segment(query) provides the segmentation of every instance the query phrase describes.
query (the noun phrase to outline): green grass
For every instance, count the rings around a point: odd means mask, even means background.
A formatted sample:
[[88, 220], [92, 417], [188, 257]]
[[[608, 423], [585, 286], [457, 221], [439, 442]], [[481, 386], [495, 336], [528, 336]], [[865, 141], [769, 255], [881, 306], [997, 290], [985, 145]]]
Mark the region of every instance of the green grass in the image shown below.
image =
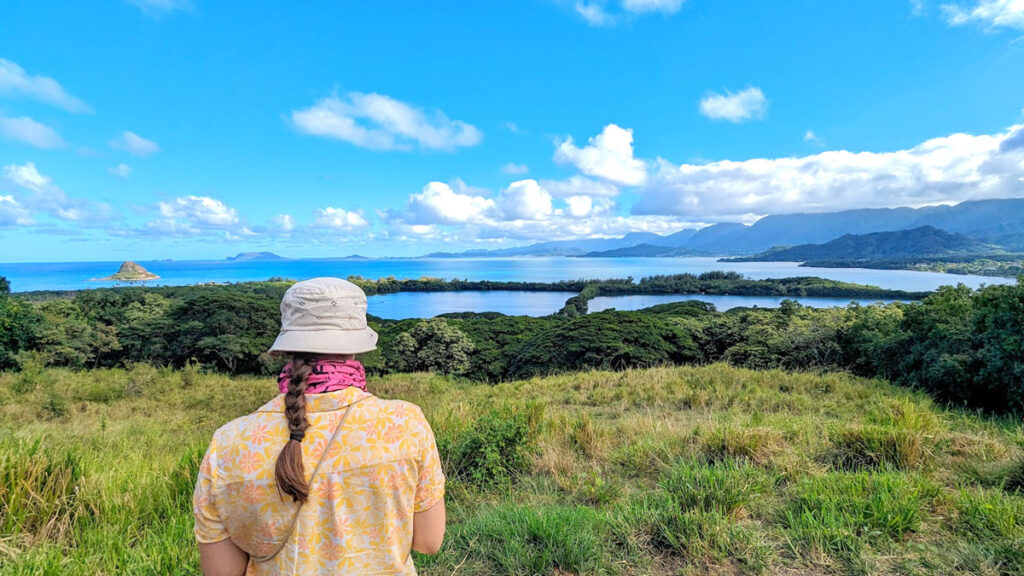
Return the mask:
[[[384, 397], [401, 397], [419, 404], [432, 422], [448, 477], [449, 532], [440, 555], [416, 558], [422, 575], [557, 574], [782, 574], [1024, 575], [1024, 428], [1019, 422], [938, 408], [925, 396], [881, 382], [836, 374], [817, 375], [751, 371], [715, 365], [616, 372], [585, 372], [489, 386], [459, 382], [428, 374], [397, 375], [370, 381], [371, 390]], [[0, 575], [198, 574], [189, 502], [198, 462], [214, 429], [229, 420], [256, 408], [277, 392], [271, 379], [238, 378], [137, 365], [129, 370], [43, 371], [0, 375]]]

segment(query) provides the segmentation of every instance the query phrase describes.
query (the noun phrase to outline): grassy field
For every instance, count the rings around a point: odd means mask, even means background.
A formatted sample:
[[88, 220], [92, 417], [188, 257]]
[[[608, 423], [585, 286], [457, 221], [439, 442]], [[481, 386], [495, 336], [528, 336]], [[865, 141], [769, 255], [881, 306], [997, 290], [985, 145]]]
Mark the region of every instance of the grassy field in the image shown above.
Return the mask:
[[[449, 534], [440, 555], [416, 558], [421, 574], [908, 574], [1024, 574], [1024, 427], [1018, 422], [988, 419], [939, 408], [924, 396], [880, 382], [845, 376], [758, 372], [718, 366], [580, 373], [491, 386], [465, 384], [422, 373], [371, 380], [371, 390], [384, 397], [400, 397], [420, 404], [433, 424], [448, 475]], [[236, 378], [138, 365], [132, 369], [79, 372], [34, 369], [0, 376], [0, 574], [197, 574], [190, 505], [193, 477], [209, 436], [220, 425], [259, 406], [276, 392], [270, 379]]]

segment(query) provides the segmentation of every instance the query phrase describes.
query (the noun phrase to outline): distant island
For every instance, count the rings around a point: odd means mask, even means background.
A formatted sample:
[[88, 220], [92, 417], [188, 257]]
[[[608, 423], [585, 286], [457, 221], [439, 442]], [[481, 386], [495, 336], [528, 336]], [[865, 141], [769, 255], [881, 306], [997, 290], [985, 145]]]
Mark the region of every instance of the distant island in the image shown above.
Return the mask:
[[131, 261], [126, 261], [121, 264], [117, 273], [98, 280], [105, 281], [125, 281], [132, 282], [159, 279], [160, 277], [150, 272], [140, 265]]
[[227, 257], [226, 260], [231, 261], [241, 261], [264, 260], [283, 260], [287, 259], [271, 252], [263, 251], [258, 252], [248, 252], [240, 253], [234, 256]]

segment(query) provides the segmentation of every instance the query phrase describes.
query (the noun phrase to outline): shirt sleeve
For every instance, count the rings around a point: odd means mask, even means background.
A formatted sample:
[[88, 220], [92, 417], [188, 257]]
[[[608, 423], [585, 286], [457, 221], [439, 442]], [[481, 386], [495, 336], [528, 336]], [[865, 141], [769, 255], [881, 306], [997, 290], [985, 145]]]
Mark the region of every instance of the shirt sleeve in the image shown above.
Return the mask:
[[213, 495], [213, 488], [216, 459], [215, 441], [212, 442], [201, 463], [193, 496], [194, 532], [196, 540], [200, 543], [214, 543], [227, 539], [229, 535], [214, 502]]
[[420, 447], [418, 457], [419, 474], [414, 504], [414, 512], [422, 512], [428, 510], [443, 499], [445, 488], [445, 477], [442, 470], [441, 463], [433, 432], [425, 417], [421, 416]]

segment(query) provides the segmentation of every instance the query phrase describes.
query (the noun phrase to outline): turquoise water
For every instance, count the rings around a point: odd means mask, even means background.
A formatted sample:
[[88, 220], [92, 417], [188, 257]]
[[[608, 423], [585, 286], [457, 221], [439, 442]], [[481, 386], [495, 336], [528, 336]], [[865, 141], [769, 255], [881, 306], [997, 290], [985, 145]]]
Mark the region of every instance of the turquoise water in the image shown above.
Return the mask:
[[377, 295], [368, 297], [368, 313], [385, 319], [427, 318], [446, 313], [461, 312], [484, 312], [495, 311], [510, 315], [544, 316], [552, 314], [561, 309], [566, 300], [577, 294], [573, 292], [530, 292], [508, 291], [460, 291], [456, 292], [412, 292]]
[[[510, 315], [544, 316], [556, 313], [575, 292], [472, 291], [454, 292], [413, 292], [376, 295], [368, 298], [368, 312], [382, 318], [397, 320], [409, 318], [427, 318], [446, 313], [495, 311]], [[678, 295], [628, 295], [593, 298], [589, 304], [589, 312], [596, 312], [611, 308], [622, 310], [636, 310], [664, 303], [688, 300], [699, 300], [712, 303], [720, 312], [735, 307], [752, 307], [775, 308], [783, 298], [754, 296]], [[847, 298], [808, 298], [793, 298], [804, 305], [817, 308], [826, 307], [847, 306], [852, 300]], [[856, 300], [862, 304], [870, 304], [873, 300]]]
[[[184, 285], [205, 282], [233, 282], [261, 280], [277, 276], [300, 280], [318, 276], [346, 276], [417, 278], [424, 276], [478, 280], [513, 280], [547, 282], [561, 280], [619, 278], [726, 270], [736, 271], [755, 279], [812, 276], [912, 291], [933, 290], [939, 286], [963, 283], [974, 288], [979, 285], [1012, 282], [1008, 279], [896, 270], [801, 268], [794, 263], [719, 263], [716, 258], [546, 258], [317, 260], [243, 261], [139, 261], [142, 265], [162, 278], [147, 284], [164, 285]], [[117, 285], [112, 282], [90, 281], [115, 273], [121, 262], [86, 262], [82, 263], [26, 263], [0, 264], [0, 275], [8, 277], [13, 291], [70, 290]]]
[[[738, 307], [776, 308], [784, 298], [780, 297], [717, 295], [627, 295], [625, 296], [599, 297], [589, 300], [588, 311], [592, 313], [609, 309], [624, 310], [637, 310], [666, 303], [695, 300], [712, 303], [719, 312]], [[815, 308], [842, 307], [854, 302], [864, 305], [879, 302], [892, 302], [892, 300], [873, 300], [842, 298], [803, 297], [801, 298], [789, 298], [797, 301], [803, 305]]]

